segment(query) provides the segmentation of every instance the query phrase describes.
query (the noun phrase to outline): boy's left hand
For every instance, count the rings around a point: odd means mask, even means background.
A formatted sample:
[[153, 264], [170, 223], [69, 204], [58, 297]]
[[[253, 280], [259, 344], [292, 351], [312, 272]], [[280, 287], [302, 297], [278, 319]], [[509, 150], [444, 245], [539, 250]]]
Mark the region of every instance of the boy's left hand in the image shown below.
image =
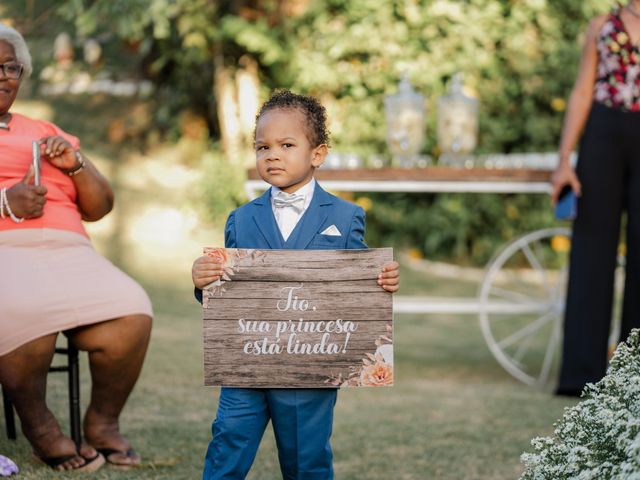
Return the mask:
[[387, 263], [383, 266], [382, 271], [378, 276], [377, 283], [385, 290], [392, 293], [397, 292], [399, 289], [400, 276], [399, 269], [399, 265], [397, 261], [392, 261]]

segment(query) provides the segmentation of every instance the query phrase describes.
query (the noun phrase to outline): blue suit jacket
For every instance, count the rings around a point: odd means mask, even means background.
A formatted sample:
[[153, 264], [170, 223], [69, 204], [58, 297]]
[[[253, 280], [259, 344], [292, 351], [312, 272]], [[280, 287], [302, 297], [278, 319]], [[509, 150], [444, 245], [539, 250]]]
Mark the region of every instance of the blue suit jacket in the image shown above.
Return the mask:
[[[271, 189], [267, 190], [263, 195], [233, 211], [228, 217], [225, 229], [225, 248], [288, 249], [359, 249], [368, 248], [364, 241], [365, 214], [362, 208], [328, 193], [316, 183], [311, 203], [286, 241], [282, 237], [273, 213], [271, 202]], [[341, 236], [322, 235], [323, 231], [334, 224]], [[198, 301], [202, 302], [202, 293], [197, 288], [195, 294]]]
[[[271, 203], [271, 189], [267, 190], [263, 195], [232, 212], [228, 218], [225, 230], [225, 247], [230, 248], [295, 249], [350, 249], [367, 248], [364, 239], [364, 213], [363, 209], [326, 192], [316, 183], [311, 203], [286, 241], [282, 237], [275, 219]], [[321, 232], [333, 224], [341, 234], [340, 236], [321, 235]]]

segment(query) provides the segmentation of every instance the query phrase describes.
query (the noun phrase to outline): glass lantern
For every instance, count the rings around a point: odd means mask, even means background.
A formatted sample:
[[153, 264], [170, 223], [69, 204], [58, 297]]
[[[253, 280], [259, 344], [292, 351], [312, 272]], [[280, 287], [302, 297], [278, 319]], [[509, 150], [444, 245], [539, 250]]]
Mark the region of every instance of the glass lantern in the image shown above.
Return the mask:
[[410, 84], [405, 75], [399, 83], [398, 93], [386, 96], [384, 102], [387, 130], [387, 144], [393, 156], [393, 165], [410, 168], [416, 165], [419, 158], [419, 153], [423, 145], [425, 137], [425, 101], [424, 96], [414, 90]]
[[471, 154], [476, 149], [478, 134], [478, 100], [463, 93], [463, 88], [461, 74], [457, 72], [453, 77], [449, 92], [438, 99], [438, 128], [437, 135], [439, 148], [441, 152], [440, 163], [453, 166], [461, 166], [469, 163]]

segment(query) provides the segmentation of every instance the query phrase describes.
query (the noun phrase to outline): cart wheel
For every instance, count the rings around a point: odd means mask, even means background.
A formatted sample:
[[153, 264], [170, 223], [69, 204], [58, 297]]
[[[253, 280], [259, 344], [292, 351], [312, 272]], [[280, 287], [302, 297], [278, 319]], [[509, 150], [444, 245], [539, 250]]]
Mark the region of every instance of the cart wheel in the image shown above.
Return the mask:
[[535, 231], [522, 236], [508, 244], [488, 263], [479, 292], [479, 320], [484, 337], [492, 353], [499, 363], [513, 376], [524, 383], [546, 389], [550, 388], [557, 377], [560, 353], [570, 237], [569, 228], [558, 227]]

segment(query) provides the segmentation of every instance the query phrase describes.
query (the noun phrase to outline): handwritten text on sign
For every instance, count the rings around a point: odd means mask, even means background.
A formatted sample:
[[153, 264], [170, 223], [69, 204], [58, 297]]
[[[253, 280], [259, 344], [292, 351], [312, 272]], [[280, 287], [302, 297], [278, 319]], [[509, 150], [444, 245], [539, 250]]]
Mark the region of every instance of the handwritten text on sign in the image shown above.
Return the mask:
[[383, 264], [392, 259], [392, 249], [349, 250], [343, 251], [318, 250], [292, 251], [279, 250], [205, 249], [207, 253], [225, 265], [225, 274], [222, 279], [206, 288], [203, 293], [205, 372], [205, 385], [267, 387], [314, 387], [391, 385], [393, 381], [392, 311], [391, 295], [378, 286], [376, 280]]
[[[345, 321], [339, 318], [334, 321], [310, 321], [300, 318], [293, 320], [275, 322], [248, 320], [241, 318], [238, 322], [238, 333], [266, 333], [275, 336], [266, 336], [260, 340], [246, 342], [243, 349], [244, 353], [257, 355], [266, 354], [279, 354], [285, 352], [289, 354], [331, 354], [346, 353], [350, 336], [357, 330], [357, 323], [350, 321]], [[291, 286], [283, 287], [281, 291], [282, 298], [276, 302], [276, 309], [281, 312], [306, 312], [310, 306], [309, 301], [294, 294], [303, 289], [303, 284], [298, 286]], [[318, 333], [322, 335], [319, 343], [302, 343], [299, 339], [301, 333]], [[333, 334], [345, 334], [343, 344], [333, 343], [330, 340]], [[287, 338], [286, 345], [280, 343], [283, 338]], [[312, 311], [316, 311], [317, 307], [311, 306]]]

